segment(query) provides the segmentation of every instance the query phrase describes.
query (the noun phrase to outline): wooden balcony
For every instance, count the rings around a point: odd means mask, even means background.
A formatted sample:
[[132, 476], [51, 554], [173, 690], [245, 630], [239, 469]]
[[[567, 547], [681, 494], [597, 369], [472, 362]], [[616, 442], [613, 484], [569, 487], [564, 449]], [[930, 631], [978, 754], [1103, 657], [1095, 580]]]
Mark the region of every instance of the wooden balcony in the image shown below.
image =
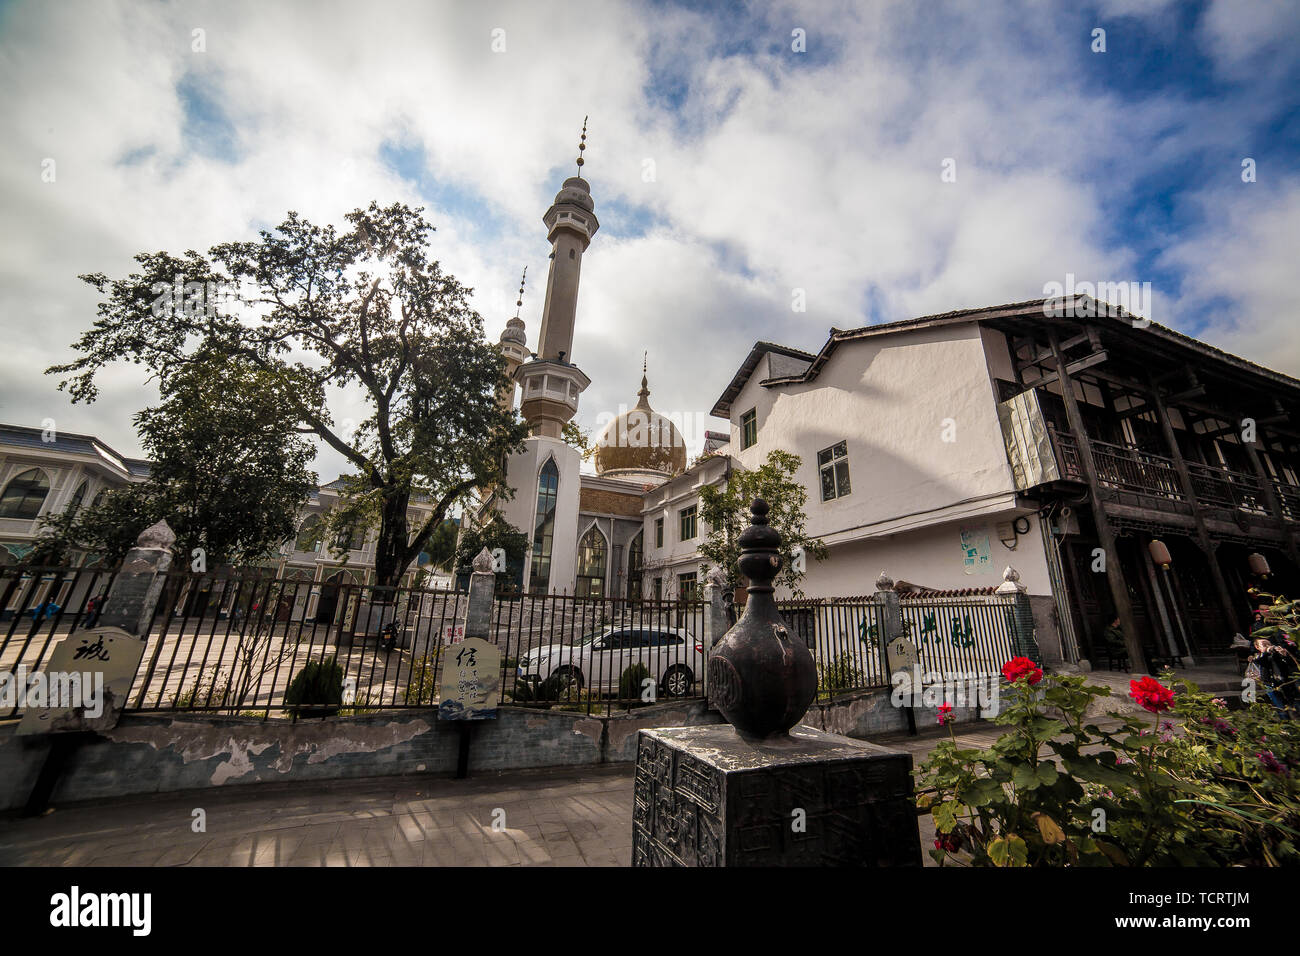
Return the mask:
[[[1252, 526], [1271, 524], [1271, 517], [1263, 485], [1257, 475], [1196, 463], [1187, 463], [1193, 495], [1190, 499], [1184, 492], [1174, 461], [1170, 458], [1133, 448], [1092, 440], [1091, 445], [1104, 497], [1121, 508], [1146, 510], [1168, 515], [1191, 515], [1198, 508], [1206, 519], [1230, 521], [1243, 531]], [[1077, 437], [1070, 433], [1052, 430], [1052, 439], [1061, 479], [1086, 483]], [[1285, 520], [1300, 523], [1300, 487], [1275, 479], [1272, 483]]]

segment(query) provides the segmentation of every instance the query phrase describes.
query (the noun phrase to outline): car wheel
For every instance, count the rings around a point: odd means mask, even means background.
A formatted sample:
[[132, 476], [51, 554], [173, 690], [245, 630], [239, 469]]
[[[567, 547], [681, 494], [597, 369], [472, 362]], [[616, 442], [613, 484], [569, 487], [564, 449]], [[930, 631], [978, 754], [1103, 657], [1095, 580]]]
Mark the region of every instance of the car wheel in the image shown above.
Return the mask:
[[684, 697], [690, 694], [693, 684], [693, 676], [689, 669], [681, 666], [677, 666], [670, 669], [663, 679], [661, 690], [665, 697]]

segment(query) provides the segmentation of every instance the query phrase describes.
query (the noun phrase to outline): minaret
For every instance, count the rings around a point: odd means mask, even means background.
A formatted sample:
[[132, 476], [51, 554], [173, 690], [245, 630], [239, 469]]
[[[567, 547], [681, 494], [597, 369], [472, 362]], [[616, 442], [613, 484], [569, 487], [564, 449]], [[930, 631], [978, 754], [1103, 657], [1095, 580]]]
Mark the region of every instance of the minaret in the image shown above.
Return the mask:
[[516, 315], [508, 321], [505, 329], [500, 336], [499, 347], [507, 362], [506, 374], [511, 380], [510, 384], [502, 387], [497, 396], [499, 406], [508, 411], [514, 407], [515, 387], [514, 379], [517, 371], [530, 354], [526, 346], [526, 338], [525, 325], [519, 315], [525, 286], [527, 268], [525, 266], [518, 295]]
[[571, 354], [582, 256], [599, 227], [588, 183], [581, 177], [587, 125], [584, 119], [577, 160], [578, 175], [566, 179], [543, 218], [552, 247], [542, 322], [539, 334], [537, 359], [520, 367], [516, 376], [523, 390], [520, 410], [532, 426], [534, 434], [560, 438], [562, 426], [576, 415], [578, 396], [591, 382], [573, 363]]

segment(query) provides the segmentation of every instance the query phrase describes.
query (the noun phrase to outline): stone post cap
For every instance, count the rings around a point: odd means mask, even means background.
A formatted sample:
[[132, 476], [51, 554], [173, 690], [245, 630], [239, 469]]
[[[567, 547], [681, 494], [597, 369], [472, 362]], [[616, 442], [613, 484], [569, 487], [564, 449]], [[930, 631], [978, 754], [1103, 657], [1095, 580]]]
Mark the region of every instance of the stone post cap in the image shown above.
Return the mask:
[[726, 575], [720, 567], [714, 565], [707, 573], [705, 577], [706, 585], [710, 585], [721, 588], [725, 586], [726, 582]]
[[476, 573], [491, 573], [493, 569], [493, 557], [485, 546], [474, 559], [472, 563], [473, 569]]
[[996, 593], [1003, 594], [1013, 594], [1027, 591], [1027, 587], [1020, 582], [1020, 575], [1018, 571], [1012, 567], [1008, 566], [1003, 573], [1003, 583], [997, 587]]
[[894, 581], [883, 568], [876, 581], [876, 589], [879, 591], [886, 591], [893, 590], [895, 585]]
[[159, 521], [143, 530], [138, 537], [136, 543], [136, 548], [159, 550], [169, 550], [176, 540], [176, 535], [163, 518]]

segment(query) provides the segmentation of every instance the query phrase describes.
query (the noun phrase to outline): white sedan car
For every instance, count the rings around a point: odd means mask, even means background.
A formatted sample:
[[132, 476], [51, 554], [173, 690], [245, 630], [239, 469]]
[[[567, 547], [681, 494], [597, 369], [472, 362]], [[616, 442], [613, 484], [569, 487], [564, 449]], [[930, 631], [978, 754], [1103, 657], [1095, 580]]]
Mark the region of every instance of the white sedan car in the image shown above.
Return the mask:
[[553, 644], [531, 649], [518, 660], [518, 679], [529, 684], [539, 684], [554, 676], [559, 686], [575, 686], [605, 693], [619, 693], [621, 675], [638, 662], [645, 666], [654, 683], [656, 697], [684, 697], [690, 694], [695, 683], [703, 674], [703, 645], [684, 629], [653, 625], [624, 626], [613, 627], [586, 635], [572, 644]]

